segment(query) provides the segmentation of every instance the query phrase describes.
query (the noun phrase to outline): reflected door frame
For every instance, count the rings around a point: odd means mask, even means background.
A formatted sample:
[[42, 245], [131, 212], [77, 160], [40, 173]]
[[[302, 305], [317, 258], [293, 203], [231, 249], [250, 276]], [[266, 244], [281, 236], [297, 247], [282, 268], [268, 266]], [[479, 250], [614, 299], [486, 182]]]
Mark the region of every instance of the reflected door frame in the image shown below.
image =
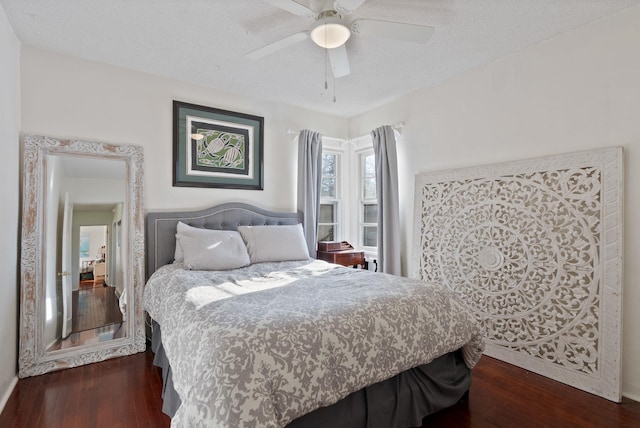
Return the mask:
[[67, 191], [65, 195], [62, 240], [62, 267], [60, 275], [62, 278], [63, 313], [62, 331], [61, 335], [63, 339], [68, 337], [72, 330], [72, 280], [71, 276], [72, 268], [72, 239], [71, 235], [72, 231], [73, 205], [69, 201], [69, 194]]

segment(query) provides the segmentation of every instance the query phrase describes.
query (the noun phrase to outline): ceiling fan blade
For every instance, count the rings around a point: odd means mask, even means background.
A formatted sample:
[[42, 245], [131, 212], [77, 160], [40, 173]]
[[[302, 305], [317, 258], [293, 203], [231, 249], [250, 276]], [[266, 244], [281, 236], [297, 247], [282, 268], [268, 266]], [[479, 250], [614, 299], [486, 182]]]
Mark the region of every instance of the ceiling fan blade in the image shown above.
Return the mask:
[[282, 39], [257, 49], [246, 54], [245, 57], [252, 59], [258, 59], [276, 52], [287, 47], [304, 40], [308, 38], [308, 32], [299, 32], [286, 37]]
[[314, 12], [310, 9], [292, 0], [261, 0], [264, 2], [291, 13], [302, 17], [306, 17], [311, 18], [315, 17]]
[[345, 15], [352, 13], [362, 5], [366, 0], [336, 0], [334, 3], [334, 10], [340, 14]]
[[309, 8], [316, 13], [316, 16], [322, 12], [322, 11], [329, 10], [333, 8], [333, 0], [309, 0]]
[[328, 49], [329, 58], [330, 60], [334, 77], [337, 78], [345, 76], [350, 74], [350, 70], [348, 57], [345, 45], [342, 45], [338, 47], [333, 49]]
[[387, 21], [364, 19], [356, 19], [351, 25], [351, 31], [357, 34], [370, 35], [411, 42], [420, 43], [426, 43], [431, 37], [435, 31], [435, 27]]

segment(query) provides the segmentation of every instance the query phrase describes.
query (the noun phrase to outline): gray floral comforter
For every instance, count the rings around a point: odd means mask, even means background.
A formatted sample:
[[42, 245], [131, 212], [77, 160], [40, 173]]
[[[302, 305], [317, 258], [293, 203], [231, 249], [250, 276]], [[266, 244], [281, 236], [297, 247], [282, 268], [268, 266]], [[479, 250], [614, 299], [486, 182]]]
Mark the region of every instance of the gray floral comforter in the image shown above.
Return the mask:
[[261, 263], [230, 271], [188, 271], [177, 265], [164, 266], [154, 273], [145, 287], [144, 307], [161, 326], [164, 348], [172, 366], [174, 386], [183, 403], [172, 420], [172, 427], [282, 427], [294, 419], [319, 407], [332, 404], [354, 391], [391, 377], [400, 372], [428, 362], [445, 353], [462, 348], [466, 364], [472, 368], [480, 357], [484, 344], [480, 328], [469, 311], [452, 291], [406, 278], [341, 267], [316, 260], [298, 262]]

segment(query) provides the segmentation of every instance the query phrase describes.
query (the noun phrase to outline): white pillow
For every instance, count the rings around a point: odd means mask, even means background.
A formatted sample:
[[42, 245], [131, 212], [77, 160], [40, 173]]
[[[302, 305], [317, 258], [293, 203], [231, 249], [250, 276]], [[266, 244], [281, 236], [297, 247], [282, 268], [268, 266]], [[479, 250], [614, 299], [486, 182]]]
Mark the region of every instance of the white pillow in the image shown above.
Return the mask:
[[252, 263], [298, 260], [305, 260], [310, 258], [301, 223], [296, 225], [260, 226], [239, 226], [238, 229], [245, 243]]
[[[191, 226], [179, 221], [176, 228], [176, 237], [177, 239], [179, 235], [198, 235], [203, 233], [206, 235], [207, 232], [211, 231], [210, 229], [198, 228]], [[182, 263], [184, 259], [182, 248], [180, 242], [176, 239], [176, 243], [175, 251], [174, 256], [174, 263]]]
[[234, 269], [246, 266], [250, 264], [250, 259], [243, 241], [239, 233], [235, 231], [213, 230], [201, 229], [207, 233], [177, 234], [177, 241], [181, 246], [184, 257], [183, 262], [186, 269], [195, 270], [225, 270]]
[[181, 222], [178, 222], [176, 229], [176, 236], [175, 234], [176, 239], [174, 257], [174, 263], [182, 263], [184, 259], [184, 257], [180, 243], [177, 238], [178, 238], [178, 234], [180, 234], [184, 233], [184, 230], [179, 230], [182, 228], [187, 225]]

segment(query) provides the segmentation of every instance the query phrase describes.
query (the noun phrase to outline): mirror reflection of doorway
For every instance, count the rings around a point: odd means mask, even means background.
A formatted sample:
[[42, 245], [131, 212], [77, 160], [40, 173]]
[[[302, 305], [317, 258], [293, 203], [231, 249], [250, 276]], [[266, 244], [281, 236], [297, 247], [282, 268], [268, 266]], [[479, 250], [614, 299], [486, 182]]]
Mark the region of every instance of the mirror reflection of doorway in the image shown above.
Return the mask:
[[69, 312], [65, 307], [63, 318], [68, 319], [68, 327], [60, 339], [48, 349], [52, 350], [60, 349], [108, 340], [122, 336], [123, 313], [120, 308], [119, 300], [122, 292], [122, 268], [119, 233], [123, 203], [111, 204], [73, 205], [72, 210], [72, 232], [68, 250], [71, 256], [71, 271]]
[[72, 326], [72, 334], [97, 329], [122, 323], [122, 314], [119, 308], [119, 303], [115, 287], [111, 280], [110, 269], [112, 264], [111, 249], [113, 244], [109, 238], [112, 233], [109, 229], [111, 225], [101, 224], [97, 225], [79, 225], [79, 238], [77, 244], [78, 252], [79, 280], [77, 289], [72, 292], [73, 303]]
[[93, 288], [98, 285], [107, 286], [106, 273], [106, 267], [108, 258], [107, 247], [107, 225], [97, 225], [95, 226], [80, 226], [79, 253], [80, 277], [79, 289]]

